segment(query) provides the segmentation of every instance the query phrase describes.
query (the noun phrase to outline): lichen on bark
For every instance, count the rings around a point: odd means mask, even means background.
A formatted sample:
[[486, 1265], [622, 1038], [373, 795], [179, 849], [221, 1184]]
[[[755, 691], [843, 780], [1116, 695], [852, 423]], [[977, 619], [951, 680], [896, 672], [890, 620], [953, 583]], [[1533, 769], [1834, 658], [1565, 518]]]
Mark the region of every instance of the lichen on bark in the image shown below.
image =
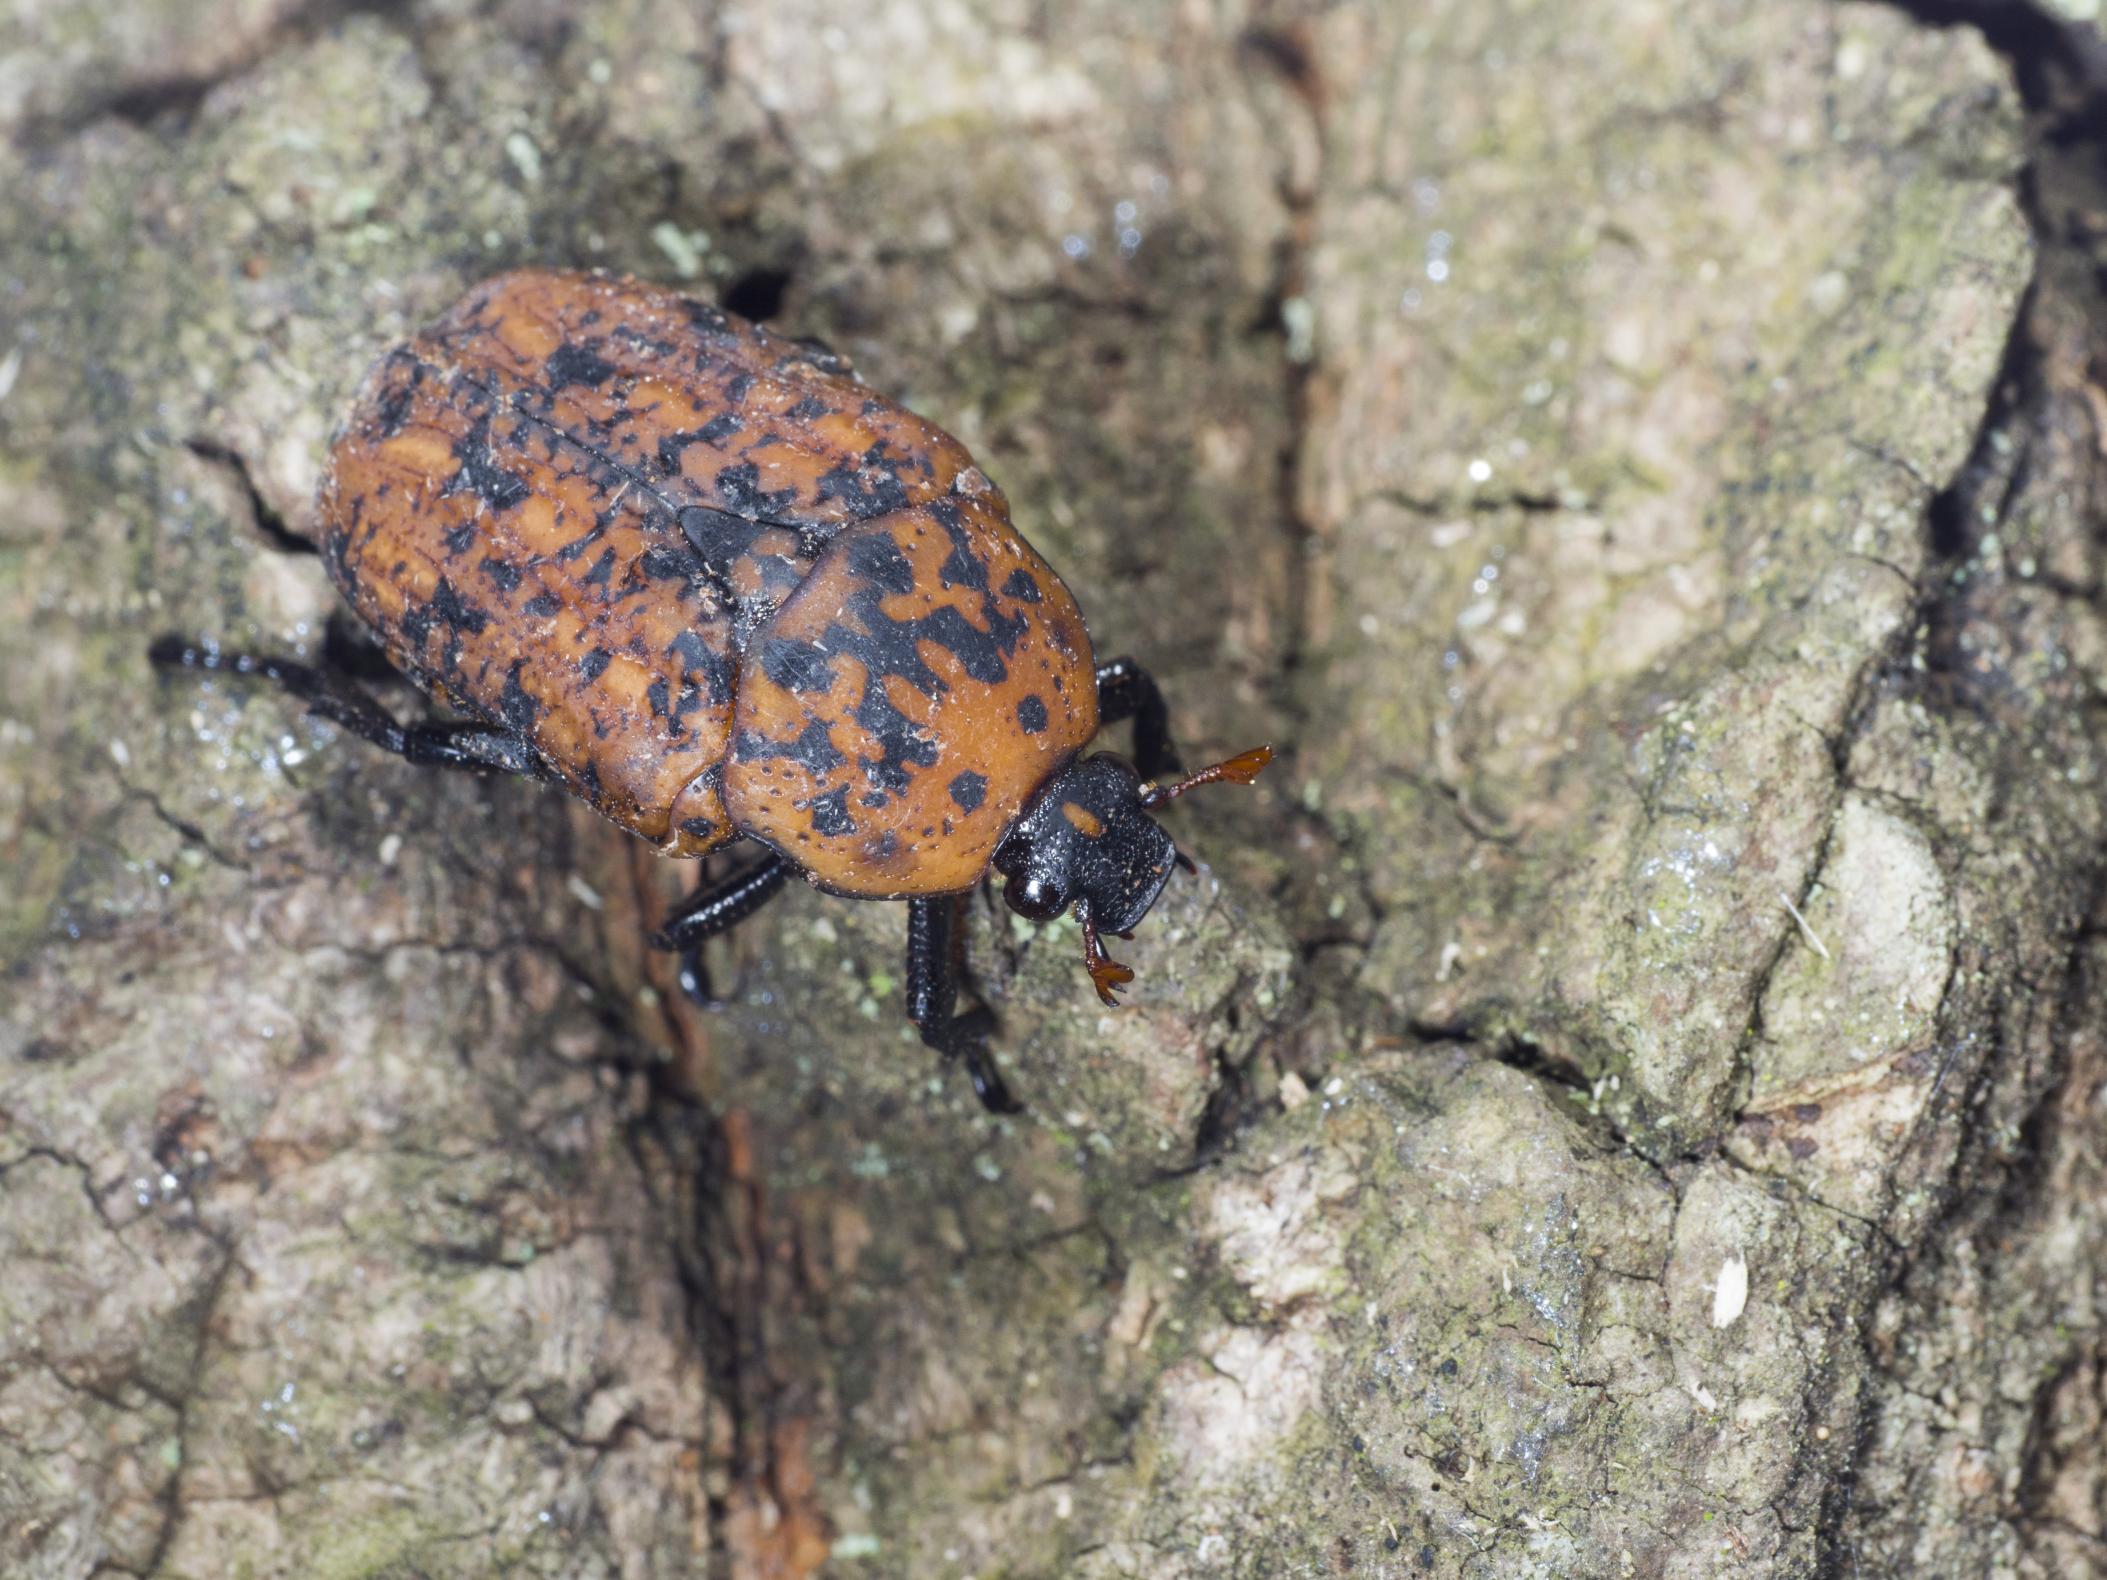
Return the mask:
[[[0, 860], [0, 1571], [10, 1575], [1425, 1576], [2075, 1572], [2103, 1562], [2100, 1028], [2101, 462], [2087, 43], [2032, 12], [1984, 10], [1991, 41], [1868, 5], [1240, 7], [748, 4], [316, 5], [128, 0], [98, 29], [49, 0], [0, 22]], [[1084, 603], [1097, 641], [1160, 672], [1192, 755], [1272, 735], [1283, 761], [1257, 793], [1177, 812], [1201, 873], [1175, 884], [1131, 949], [1132, 1007], [1104, 1013], [1081, 981], [1074, 931], [975, 906], [970, 952], [1024, 1116], [988, 1117], [902, 1025], [898, 912], [795, 893], [720, 962], [738, 1003], [701, 1016], [640, 942], [683, 876], [551, 792], [415, 773], [251, 690], [150, 676], [144, 639], [162, 628], [311, 651], [332, 601], [302, 541], [329, 426], [375, 351], [511, 263], [603, 265], [685, 284], [819, 336], [967, 442]]]

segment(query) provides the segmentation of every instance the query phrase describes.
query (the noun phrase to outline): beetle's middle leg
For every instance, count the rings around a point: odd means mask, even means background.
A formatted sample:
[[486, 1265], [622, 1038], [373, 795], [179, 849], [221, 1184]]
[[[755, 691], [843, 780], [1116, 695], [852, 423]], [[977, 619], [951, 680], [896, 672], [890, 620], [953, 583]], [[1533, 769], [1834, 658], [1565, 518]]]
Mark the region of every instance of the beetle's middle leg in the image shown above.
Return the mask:
[[757, 911], [782, 888], [794, 869], [782, 855], [772, 852], [760, 862], [713, 882], [699, 876], [695, 889], [671, 913], [650, 940], [653, 947], [681, 953], [680, 982], [684, 993], [704, 1008], [717, 1009], [724, 1005], [712, 992], [701, 949], [705, 941], [727, 931]]
[[1171, 737], [1167, 706], [1154, 679], [1132, 657], [1120, 657], [1098, 666], [1095, 673], [1101, 726], [1132, 718], [1134, 725], [1135, 764], [1144, 780], [1155, 780], [1180, 770], [1179, 757]]
[[964, 895], [909, 900], [906, 970], [907, 1009], [925, 1044], [948, 1059], [962, 1060], [979, 1100], [990, 1113], [1018, 1113], [1022, 1107], [1009, 1092], [985, 1044], [995, 1018], [984, 1008], [961, 1015], [955, 1013], [960, 980], [964, 972]]
[[383, 750], [418, 765], [541, 776], [542, 762], [525, 738], [476, 721], [403, 725], [358, 685], [293, 660], [243, 652], [218, 651], [171, 635], [153, 642], [148, 655], [157, 666], [198, 669], [266, 680], [289, 692], [313, 712]]

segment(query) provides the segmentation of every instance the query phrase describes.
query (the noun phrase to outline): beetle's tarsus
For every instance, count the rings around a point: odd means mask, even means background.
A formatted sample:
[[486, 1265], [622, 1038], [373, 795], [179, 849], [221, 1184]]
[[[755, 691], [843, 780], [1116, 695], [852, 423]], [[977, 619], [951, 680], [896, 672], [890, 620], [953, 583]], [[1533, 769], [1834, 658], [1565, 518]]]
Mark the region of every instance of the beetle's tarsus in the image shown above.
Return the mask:
[[966, 1069], [977, 1098], [988, 1112], [999, 1114], [1023, 1113], [1023, 1105], [1011, 1094], [994, 1063], [984, 1040], [976, 1038], [964, 1049], [963, 1058]]

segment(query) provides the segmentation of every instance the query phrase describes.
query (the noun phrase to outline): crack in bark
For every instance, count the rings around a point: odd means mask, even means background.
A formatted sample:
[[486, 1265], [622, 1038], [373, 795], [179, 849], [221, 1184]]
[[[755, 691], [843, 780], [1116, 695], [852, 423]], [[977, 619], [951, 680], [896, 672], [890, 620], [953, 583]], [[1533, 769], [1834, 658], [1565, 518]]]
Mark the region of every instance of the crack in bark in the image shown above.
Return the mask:
[[[1920, 595], [1917, 624], [1944, 695], [1926, 695], [1925, 702], [1984, 716], [2003, 736], [2015, 733], [1963, 658], [1969, 630], [2000, 625], [2001, 613], [1987, 598], [2020, 578], [1988, 575], [1977, 568], [1985, 533], [2008, 515], [2027, 484], [2050, 395], [2036, 331], [2052, 293], [2067, 289], [2058, 255], [2078, 261], [2091, 324], [2105, 319], [2100, 281], [2085, 265], [2085, 236], [2067, 234], [2054, 222], [2043, 182], [2071, 183], [2068, 167], [2096, 160], [2107, 141], [2107, 48], [2089, 28], [2067, 23], [2031, 0], [1893, 0], [1898, 9], [1926, 25], [1975, 27], [2011, 69], [2028, 117], [2029, 160], [2021, 185], [2022, 208], [2039, 247], [2034, 275], [2016, 312], [1991, 392], [1966, 463], [1926, 508], [1926, 529], [1933, 555]], [[1980, 1197], [1980, 1176], [2004, 1170], [2009, 1194], [2016, 1184], [1987, 1143], [1959, 1149], [1941, 1183], [1945, 1204], [1914, 1246], [1903, 1246], [1876, 1225], [1889, 1254], [1866, 1307], [1886, 1296], [1909, 1302], [1907, 1286], [1923, 1261], [1943, 1257], [1950, 1241], [1979, 1242], [1988, 1225], [1971, 1229], [1955, 1219]], [[1816, 1531], [1821, 1575], [1838, 1579], [1857, 1570], [1863, 1530], [1856, 1505], [1861, 1475], [1875, 1455], [1882, 1411], [1876, 1388], [1868, 1386], [1860, 1398], [1844, 1464], [1823, 1495]], [[2071, 928], [2053, 1048], [2064, 1048], [2084, 1009], [2073, 1000], [2081, 980], [2082, 932]], [[1902, 1373], [1903, 1357], [1891, 1363], [1870, 1355], [1867, 1380], [1924, 1402], [1943, 1419], [1949, 1407], [1924, 1395]], [[1963, 1107], [1975, 1101], [2014, 1050], [1999, 1047], [1979, 1057]], [[2096, 860], [2084, 881], [2095, 913], [2107, 891], [2107, 875]], [[2042, 1081], [2033, 1114], [2051, 1109], [2069, 1072]], [[2054, 1519], [2028, 1510], [2025, 1493], [2005, 1516], [2017, 1528]], [[2054, 1390], [2052, 1380], [2037, 1381], [2033, 1413], [2037, 1426]], [[2010, 1222], [2021, 1205], [2005, 1199], [1995, 1204], [1989, 1222]], [[1942, 1023], [1948, 1018], [1957, 955], [1938, 1011]], [[2097, 175], [2079, 176], [2080, 189], [2096, 189]], [[2015, 450], [2006, 440], [2015, 430], [2022, 440]], [[1986, 512], [1983, 494], [1996, 490]]]

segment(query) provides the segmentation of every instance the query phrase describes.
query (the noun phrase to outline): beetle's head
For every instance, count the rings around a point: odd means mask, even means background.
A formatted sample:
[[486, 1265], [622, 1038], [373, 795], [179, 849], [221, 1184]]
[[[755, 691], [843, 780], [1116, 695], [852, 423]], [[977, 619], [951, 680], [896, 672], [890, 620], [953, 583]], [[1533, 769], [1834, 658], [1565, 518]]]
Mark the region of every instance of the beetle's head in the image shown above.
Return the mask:
[[1099, 934], [1127, 935], [1146, 916], [1183, 857], [1151, 812], [1200, 784], [1222, 781], [1250, 784], [1272, 755], [1262, 746], [1170, 785], [1145, 785], [1133, 764], [1116, 754], [1102, 753], [1075, 760], [1053, 776], [1036, 794], [993, 855], [993, 867], [1005, 877], [1005, 898], [1011, 909], [1032, 920], [1046, 921], [1073, 907], [1084, 931], [1085, 961], [1102, 1001], [1114, 1004], [1116, 987], [1132, 980], [1132, 972], [1104, 955]]

